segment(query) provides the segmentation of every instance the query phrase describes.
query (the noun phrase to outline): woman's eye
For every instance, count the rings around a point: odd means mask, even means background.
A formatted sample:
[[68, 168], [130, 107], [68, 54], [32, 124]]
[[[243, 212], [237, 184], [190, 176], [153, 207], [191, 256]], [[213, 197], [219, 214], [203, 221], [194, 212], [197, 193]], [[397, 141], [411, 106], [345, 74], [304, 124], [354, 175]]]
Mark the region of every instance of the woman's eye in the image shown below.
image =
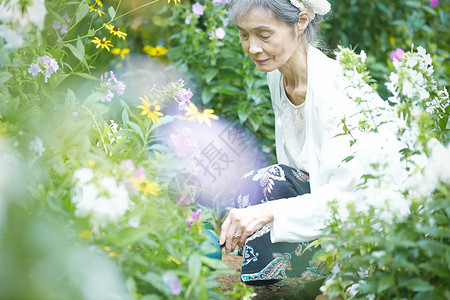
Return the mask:
[[266, 40], [270, 38], [270, 36], [266, 36], [262, 35], [261, 38], [264, 40]]
[[248, 35], [244, 34], [240, 34], [240, 38], [245, 39], [249, 38], [248, 37]]

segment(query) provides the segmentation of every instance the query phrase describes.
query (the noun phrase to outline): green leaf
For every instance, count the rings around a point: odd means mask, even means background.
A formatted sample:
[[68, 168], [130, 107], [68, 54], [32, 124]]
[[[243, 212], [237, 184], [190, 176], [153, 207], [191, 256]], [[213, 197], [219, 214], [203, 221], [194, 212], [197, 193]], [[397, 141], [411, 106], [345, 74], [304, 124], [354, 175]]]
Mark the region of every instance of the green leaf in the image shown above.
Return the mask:
[[131, 121], [128, 121], [126, 125], [128, 126], [136, 133], [140, 136], [143, 141], [144, 139], [144, 135], [142, 130], [140, 126], [139, 128], [139, 125]]
[[83, 104], [84, 105], [86, 105], [97, 102], [102, 99], [105, 95], [104, 93], [96, 92], [95, 92], [86, 98], [86, 99]]
[[201, 96], [203, 105], [207, 105], [212, 99], [214, 97], [215, 93], [211, 87], [207, 86], [205, 87], [204, 87], [201, 93]]
[[70, 44], [64, 44], [65, 47], [69, 48], [74, 56], [88, 69], [89, 69], [89, 66], [85, 58], [85, 49], [83, 44], [80, 39], [77, 42], [76, 47]]
[[170, 291], [168, 286], [162, 281], [162, 277], [158, 274], [151, 272], [146, 273], [146, 274], [139, 276], [140, 279], [149, 283], [158, 290], [163, 293], [167, 295], [170, 295]]
[[71, 75], [69, 74], [60, 73], [56, 73], [52, 75], [49, 80], [50, 85], [53, 89], [55, 88], [64, 80], [69, 76]]
[[87, 3], [83, 2], [81, 2], [79, 7], [76, 13], [75, 19], [77, 23], [83, 19], [89, 11], [89, 7]]
[[111, 20], [113, 20], [116, 14], [115, 10], [111, 5], [108, 9], [108, 12], [111, 18]]
[[155, 229], [152, 227], [145, 227], [141, 228], [127, 228], [121, 231], [116, 235], [112, 238], [112, 242], [116, 244], [124, 246], [133, 244], [138, 241], [145, 237], [153, 231]]
[[204, 79], [207, 84], [209, 84], [217, 75], [219, 71], [219, 69], [217, 68], [210, 68], [212, 69], [208, 69], [204, 75]]
[[378, 287], [377, 292], [380, 293], [385, 290], [390, 289], [394, 284], [394, 280], [393, 276], [387, 275], [388, 276], [384, 275], [385, 276], [382, 276], [378, 283]]
[[76, 104], [76, 97], [74, 93], [71, 89], [68, 88], [67, 92], [67, 96], [66, 96], [69, 103], [73, 105]]
[[86, 73], [76, 72], [70, 74], [74, 75], [87, 79], [97, 81], [99, 81], [99, 78], [98, 78]]
[[129, 116], [127, 110], [128, 109], [124, 109], [122, 112], [122, 120], [123, 124], [128, 124], [130, 121]]
[[4, 72], [0, 72], [0, 84], [2, 84], [6, 82], [8, 80], [14, 75], [10, 74], [12, 73], [6, 72], [2, 71]]
[[87, 37], [91, 37], [95, 35], [95, 31], [93, 29], [89, 29], [86, 35]]
[[200, 255], [196, 252], [190, 256], [188, 263], [188, 270], [190, 277], [194, 278], [198, 278], [200, 276], [202, 264]]
[[432, 285], [425, 281], [421, 279], [417, 278], [414, 278], [407, 281], [405, 286], [409, 289], [416, 292], [422, 292], [431, 291], [435, 288]]

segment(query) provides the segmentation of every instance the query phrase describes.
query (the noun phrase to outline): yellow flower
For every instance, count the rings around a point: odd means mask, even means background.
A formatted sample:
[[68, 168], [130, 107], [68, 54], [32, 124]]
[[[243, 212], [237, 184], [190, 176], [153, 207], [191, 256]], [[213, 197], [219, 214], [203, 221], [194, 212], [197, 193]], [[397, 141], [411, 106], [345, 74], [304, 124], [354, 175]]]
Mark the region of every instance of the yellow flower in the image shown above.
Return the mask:
[[95, 0], [96, 4], [100, 7], [103, 7], [103, 5], [101, 1], [102, 0]]
[[168, 256], [170, 257], [167, 257], [167, 261], [172, 262], [173, 262], [178, 265], [182, 264], [181, 263], [180, 261], [172, 256]]
[[121, 38], [126, 39], [124, 38], [128, 35], [124, 32], [120, 31], [118, 27], [110, 24], [106, 24], [104, 23], [105, 28], [111, 32], [109, 33], [111, 33]]
[[105, 36], [101, 41], [98, 37], [94, 37], [94, 38], [91, 42], [98, 45], [95, 47], [97, 48], [101, 47], [102, 49], [106, 48], [109, 52], [111, 50], [108, 48], [114, 46], [112, 45], [110, 40], [106, 40]]
[[108, 257], [118, 257], [122, 254], [115, 252], [110, 252], [108, 255]]
[[201, 113], [199, 110], [191, 101], [188, 106], [185, 107], [186, 112], [185, 115], [188, 119], [189, 121], [193, 121], [196, 120], [200, 123], [206, 122], [205, 123], [210, 127], [211, 127], [211, 123], [210, 119], [218, 120], [219, 118], [218, 116], [213, 114], [215, 110], [211, 109], [204, 109]]
[[93, 11], [98, 13], [99, 17], [103, 17], [101, 16], [105, 14], [105, 12], [103, 12], [103, 11], [99, 9], [94, 7], [95, 6], [89, 5], [89, 12], [92, 12]]
[[[173, 0], [173, 1], [175, 5], [181, 2], [181, 0]], [[172, 2], [170, 1], [172, 0], [168, 0], [167, 4], [168, 3]]]
[[147, 53], [152, 56], [160, 56], [166, 54], [168, 51], [168, 49], [164, 47], [157, 45], [159, 46], [154, 47], [147, 45], [143, 47], [143, 51]]
[[116, 55], [120, 55], [121, 59], [123, 60], [125, 59], [125, 55], [130, 53], [130, 49], [128, 48], [122, 48], [124, 49], [117, 48], [113, 48], [111, 51], [112, 54]]
[[96, 164], [94, 160], [90, 159], [89, 161], [88, 159], [88, 166], [91, 168], [93, 168], [95, 165]]
[[91, 233], [90, 230], [84, 230], [80, 232], [79, 236], [84, 239], [89, 239], [91, 237]]
[[151, 194], [155, 196], [160, 192], [160, 188], [158, 183], [150, 181], [144, 176], [141, 177], [132, 177], [129, 181], [133, 184], [133, 188], [142, 192], [146, 195]]
[[148, 115], [155, 124], [155, 122], [159, 123], [159, 117], [163, 116], [163, 113], [160, 112], [161, 107], [158, 105], [156, 100], [152, 103], [150, 103], [149, 97], [145, 96], [139, 98], [143, 104], [136, 107], [142, 109], [141, 115]]
[[106, 246], [105, 245], [104, 250], [109, 252], [111, 249], [111, 247], [110, 246]]

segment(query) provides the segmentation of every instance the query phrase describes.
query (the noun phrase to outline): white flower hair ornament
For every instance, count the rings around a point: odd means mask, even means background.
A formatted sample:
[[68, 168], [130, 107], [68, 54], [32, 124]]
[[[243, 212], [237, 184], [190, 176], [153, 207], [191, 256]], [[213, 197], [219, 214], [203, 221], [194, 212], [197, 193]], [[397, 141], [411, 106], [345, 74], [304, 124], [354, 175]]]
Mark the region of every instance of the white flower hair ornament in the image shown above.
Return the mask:
[[328, 13], [331, 9], [331, 7], [330, 3], [326, 0], [290, 0], [291, 4], [296, 7], [301, 11], [306, 10], [310, 19], [310, 22], [314, 19], [316, 14], [320, 15], [324, 15]]

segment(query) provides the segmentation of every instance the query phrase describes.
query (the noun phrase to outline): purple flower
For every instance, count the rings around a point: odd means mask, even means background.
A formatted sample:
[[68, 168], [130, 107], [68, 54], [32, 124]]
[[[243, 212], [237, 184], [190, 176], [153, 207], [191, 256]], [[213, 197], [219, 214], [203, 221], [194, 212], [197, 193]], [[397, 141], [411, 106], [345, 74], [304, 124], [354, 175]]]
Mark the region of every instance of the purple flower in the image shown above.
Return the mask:
[[114, 96], [114, 94], [109, 90], [108, 89], [105, 95], [101, 100], [101, 102], [102, 102], [106, 103], [111, 102], [111, 101]]
[[69, 19], [67, 12], [63, 17], [65, 21], [69, 24], [71, 21], [70, 17]]
[[192, 12], [198, 16], [202, 16], [204, 14], [204, 10], [202, 6], [199, 2], [197, 2], [192, 5]]
[[178, 295], [180, 294], [182, 290], [182, 286], [180, 281], [177, 275], [168, 273], [167, 273], [163, 275], [162, 279], [165, 284], [170, 288], [170, 291], [172, 295]]
[[61, 28], [61, 24], [58, 20], [54, 20], [52, 27], [53, 29], [57, 30]]
[[126, 85], [124, 84], [116, 78], [112, 70], [109, 73], [110, 74], [110, 78], [108, 78], [108, 73], [109, 72], [106, 72], [100, 77], [102, 84], [101, 86], [106, 90], [106, 96], [100, 101], [105, 102], [110, 102], [114, 96], [112, 92], [114, 89], [119, 96], [123, 95]]
[[68, 31], [68, 29], [67, 25], [63, 24], [61, 26], [60, 33], [61, 35], [65, 35]]
[[59, 69], [59, 66], [55, 59], [52, 58], [47, 55], [43, 55], [45, 56], [38, 57], [35, 63], [32, 63], [29, 68], [28, 71], [30, 73], [34, 76], [36, 76], [39, 72], [44, 74], [45, 76], [45, 82], [47, 82], [49, 77], [55, 72]]
[[430, 7], [432, 8], [436, 7], [439, 3], [439, 0], [430, 0]]
[[226, 27], [228, 26], [230, 19], [228, 18], [221, 18], [223, 26]]
[[30, 66], [30, 69], [29, 67], [28, 72], [32, 74], [32, 76], [36, 76], [38, 73], [42, 71], [39, 65], [40, 64], [34, 63], [33, 62]]
[[185, 23], [187, 25], [191, 24], [191, 19], [189, 15], [187, 18], [186, 16]]
[[191, 216], [186, 219], [185, 222], [189, 229], [191, 229], [193, 223], [198, 220], [200, 215], [201, 215], [202, 211], [201, 209], [197, 209], [197, 211], [193, 212], [191, 212]]
[[225, 5], [229, 3], [229, 0], [213, 0], [212, 3], [212, 4], [216, 6], [221, 5]]
[[390, 60], [393, 62], [394, 62], [394, 60], [400, 61], [402, 57], [405, 53], [404, 49], [398, 48], [396, 50], [392, 51], [389, 55]]
[[216, 29], [215, 32], [216, 37], [221, 40], [225, 37], [226, 33], [224, 29], [220, 27]]
[[114, 88], [119, 96], [123, 95], [124, 91], [126, 87], [126, 85], [119, 81], [118, 81], [116, 85], [115, 84]]
[[190, 102], [192, 97], [193, 97], [193, 94], [190, 89], [187, 90], [183, 88], [181, 89], [180, 89], [177, 95], [180, 101], [178, 102], [179, 104], [179, 109], [182, 110], [183, 110], [186, 105]]

